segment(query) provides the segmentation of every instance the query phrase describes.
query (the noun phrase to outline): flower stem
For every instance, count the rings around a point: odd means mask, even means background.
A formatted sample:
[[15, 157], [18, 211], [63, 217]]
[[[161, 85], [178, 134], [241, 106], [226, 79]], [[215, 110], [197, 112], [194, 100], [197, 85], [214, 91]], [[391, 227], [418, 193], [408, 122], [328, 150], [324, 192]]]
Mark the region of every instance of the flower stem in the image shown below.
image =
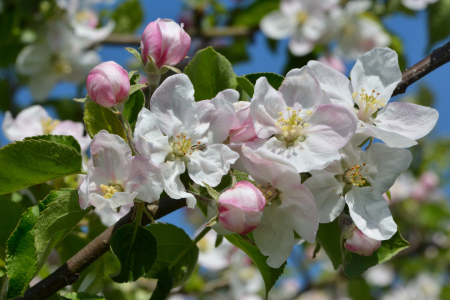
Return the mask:
[[149, 86], [148, 84], [149, 97], [145, 99], [145, 107], [150, 110], [150, 101], [152, 97], [153, 94], [158, 87], [160, 82], [161, 76], [160, 74], [148, 73], [147, 74], [148, 80]]
[[121, 112], [116, 112], [116, 115], [122, 126], [123, 127], [126, 134], [127, 142], [130, 147], [132, 151], [133, 155], [139, 155], [139, 154], [134, 145], [132, 138], [131, 128], [128, 122], [128, 120], [124, 120], [123, 115]]
[[211, 227], [205, 227], [195, 238], [190, 244], [186, 246], [183, 250], [171, 264], [170, 263], [169, 269], [176, 265], [181, 258], [194, 246], [211, 230]]

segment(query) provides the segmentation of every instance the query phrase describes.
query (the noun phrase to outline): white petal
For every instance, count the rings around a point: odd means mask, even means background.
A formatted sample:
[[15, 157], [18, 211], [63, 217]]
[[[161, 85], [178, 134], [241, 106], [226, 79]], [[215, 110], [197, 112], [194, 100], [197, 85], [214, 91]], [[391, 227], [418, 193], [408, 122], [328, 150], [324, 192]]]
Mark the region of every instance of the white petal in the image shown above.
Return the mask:
[[376, 93], [380, 93], [379, 98], [384, 99], [388, 101], [397, 85], [401, 81], [402, 75], [398, 62], [398, 56], [396, 52], [388, 48], [375, 48], [360, 57], [357, 61], [351, 72], [351, 78], [354, 91], [360, 91], [362, 87], [369, 93], [374, 89]]
[[104, 225], [108, 227], [114, 225], [117, 221], [130, 212], [131, 208], [132, 208], [134, 203], [131, 203], [127, 205], [123, 205], [120, 210], [120, 212], [116, 212], [108, 207], [104, 207], [103, 209], [95, 209], [94, 212], [96, 214], [100, 217], [100, 219], [103, 224]]
[[132, 203], [136, 197], [137, 197], [138, 193], [133, 191], [132, 193], [124, 192], [115, 192], [111, 198], [107, 200], [108, 206], [113, 209], [115, 209], [123, 205], [126, 205]]
[[268, 265], [273, 268], [278, 268], [287, 260], [290, 255], [295, 244], [293, 227], [290, 219], [285, 210], [281, 210], [276, 205], [266, 206], [260, 225], [253, 231], [255, 243], [263, 255], [269, 256], [267, 260]]
[[299, 179], [297, 176], [297, 180], [291, 180], [291, 182], [284, 180], [278, 185], [280, 193], [281, 205], [277, 208], [284, 210], [289, 218], [292, 227], [302, 238], [311, 243], [314, 243], [319, 224], [319, 217], [317, 205], [312, 194], [305, 186], [301, 184]]
[[33, 97], [36, 101], [40, 101], [44, 100], [49, 94], [58, 81], [59, 80], [58, 75], [54, 72], [49, 70], [49, 71], [41, 73], [35, 74], [30, 77], [29, 85], [30, 91]]
[[396, 179], [400, 174], [408, 169], [412, 160], [412, 156], [409, 150], [398, 148], [391, 148], [381, 143], [371, 144], [369, 149], [361, 155], [361, 161], [366, 163], [369, 167], [366, 177], [373, 188], [377, 190], [382, 194], [386, 192], [394, 183]]
[[285, 102], [287, 107], [292, 107], [292, 109], [296, 111], [301, 110], [315, 110], [322, 104], [331, 103], [330, 99], [327, 95], [321, 88], [311, 69], [306, 66], [300, 69], [294, 69], [288, 72], [285, 79], [280, 87], [279, 92], [281, 93], [282, 97]]
[[186, 192], [185, 188], [183, 184], [180, 179], [180, 175], [184, 173], [186, 169], [184, 163], [179, 158], [174, 161], [168, 161], [162, 164], [161, 168], [164, 179], [164, 189], [171, 198], [178, 199], [186, 198], [186, 200], [188, 207], [193, 208], [195, 207], [196, 201], [195, 197], [191, 194]]
[[78, 83], [85, 81], [88, 74], [91, 70], [101, 62], [101, 58], [96, 51], [92, 50], [93, 51], [88, 51], [84, 53], [74, 54], [69, 57], [69, 61], [72, 68], [72, 72], [62, 77], [62, 79], [66, 80], [71, 82]]
[[82, 41], [85, 41], [85, 46], [88, 47], [95, 44], [100, 42], [107, 38], [113, 31], [115, 26], [115, 22], [110, 20], [105, 26], [98, 28], [93, 28], [77, 22], [71, 22], [75, 33], [78, 37], [82, 38]]
[[23, 75], [30, 76], [37, 74], [41, 74], [43, 71], [48, 70], [49, 65], [51, 65], [51, 50], [44, 45], [40, 44], [33, 44], [25, 47], [19, 54], [16, 61], [16, 68], [18, 73]]
[[406, 147], [410, 147], [417, 144], [417, 142], [409, 138], [394, 132], [387, 131], [369, 124], [361, 122], [359, 122], [357, 129], [357, 133], [359, 133], [382, 140], [384, 143], [390, 147], [402, 148]]
[[303, 183], [312, 193], [316, 202], [319, 213], [319, 223], [326, 223], [331, 222], [338, 217], [344, 208], [345, 204], [345, 200], [342, 194], [344, 185], [336, 180], [333, 175], [332, 175], [327, 172], [321, 171], [314, 174]]
[[315, 41], [319, 40], [325, 32], [327, 30], [325, 16], [321, 15], [315, 16], [311, 15], [304, 23], [302, 27], [303, 33], [308, 40]]
[[131, 166], [129, 177], [125, 180], [123, 186], [125, 191], [130, 193], [135, 192], [139, 193], [136, 197], [140, 200], [151, 203], [152, 202], [159, 199], [159, 197], [163, 190], [163, 180], [161, 170], [161, 168], [154, 164], [152, 161], [140, 156], [133, 156]]
[[89, 172], [88, 175], [85, 176], [79, 188], [79, 201], [80, 207], [81, 209], [85, 209], [90, 205], [89, 200], [89, 183], [90, 185], [89, 178]]
[[279, 117], [278, 113], [285, 111], [286, 106], [279, 92], [277, 91], [270, 85], [265, 77], [262, 77], [257, 80], [252, 101], [251, 100], [250, 110], [255, 130], [259, 138], [266, 139], [275, 134], [282, 131], [276, 126], [276, 121]]
[[283, 39], [293, 35], [297, 26], [297, 21], [295, 16], [287, 16], [283, 14], [278, 11], [274, 11], [265, 15], [262, 19], [260, 23], [260, 27], [264, 34], [270, 38], [275, 39]]
[[438, 111], [435, 109], [410, 103], [394, 102], [396, 103], [390, 103], [379, 112], [374, 122], [378, 128], [407, 137], [413, 140], [417, 140], [428, 134], [434, 127], [438, 119], [439, 115]]
[[184, 74], [177, 74], [167, 78], [157, 89], [153, 95], [150, 102], [151, 110], [158, 117], [158, 124], [163, 134], [170, 136], [175, 136], [186, 131], [188, 135], [193, 132], [199, 122], [197, 114], [198, 110], [198, 104], [195, 103], [194, 96], [194, 88], [188, 77]]
[[16, 141], [22, 140], [27, 137], [42, 135], [44, 132], [42, 122], [51, 118], [46, 111], [42, 106], [38, 105], [34, 105], [21, 111], [14, 120], [10, 112], [8, 110], [5, 114], [4, 120], [2, 125], [2, 129], [4, 133], [6, 138], [11, 141]]
[[127, 178], [131, 167], [131, 151], [127, 143], [122, 138], [115, 134], [111, 134], [104, 130], [102, 130], [95, 135], [91, 146], [91, 150], [94, 167], [104, 170], [108, 174], [110, 182], [117, 183]]
[[158, 125], [156, 115], [151, 112], [148, 109], [144, 108], [139, 112], [134, 134], [134, 141], [137, 149], [140, 154], [148, 158], [151, 158], [158, 165], [162, 164], [167, 156], [172, 150], [168, 141], [169, 137], [163, 135]]
[[386, 240], [392, 237], [397, 230], [397, 226], [393, 219], [387, 203], [382, 194], [371, 187], [366, 187], [358, 188], [354, 187], [346, 195], [346, 200], [350, 210], [350, 214], [357, 227], [365, 234], [369, 237], [376, 240]]
[[343, 74], [330, 67], [327, 66], [317, 61], [311, 61], [307, 64], [313, 72], [321, 87], [327, 94], [330, 98], [333, 103], [344, 105], [349, 108], [353, 109], [354, 103], [352, 96], [352, 86], [350, 80]]
[[302, 30], [298, 29], [295, 33], [294, 35], [289, 42], [289, 49], [292, 53], [293, 55], [298, 56], [303, 56], [309, 53], [313, 50], [315, 45], [315, 41], [310, 40], [304, 35]]
[[190, 161], [187, 166], [189, 175], [194, 182], [203, 186], [203, 182], [204, 182], [211, 186], [216, 186], [220, 183], [221, 179], [229, 170], [231, 165], [239, 158], [238, 154], [225, 145], [221, 144], [208, 145], [204, 151], [196, 151], [189, 155]]

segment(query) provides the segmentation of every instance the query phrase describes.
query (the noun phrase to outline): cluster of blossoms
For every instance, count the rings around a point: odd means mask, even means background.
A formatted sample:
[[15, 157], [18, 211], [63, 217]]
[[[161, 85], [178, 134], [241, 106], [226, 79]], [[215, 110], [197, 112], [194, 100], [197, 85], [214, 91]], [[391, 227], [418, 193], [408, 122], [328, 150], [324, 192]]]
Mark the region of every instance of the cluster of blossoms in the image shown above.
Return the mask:
[[37, 39], [37, 41], [23, 48], [16, 59], [16, 67], [18, 74], [28, 77], [30, 92], [36, 101], [43, 101], [59, 81], [67, 81], [75, 83], [79, 83], [83, 81], [90, 70], [101, 61], [96, 51], [92, 50], [93, 46], [105, 39], [113, 30], [116, 24], [111, 20], [104, 27], [99, 27], [99, 17], [91, 7], [100, 1], [88, 0], [81, 1], [73, 0], [60, 0], [56, 3], [65, 12], [60, 20], [55, 20], [47, 26], [45, 35]]
[[[219, 195], [209, 211], [210, 225], [220, 234], [253, 232], [254, 241], [272, 268], [280, 267], [288, 258], [295, 244], [303, 240], [314, 243], [319, 224], [331, 222], [337, 218], [345, 218], [342, 237], [348, 250], [369, 256], [385, 240], [390, 239], [398, 230], [383, 194], [387, 192], [399, 175], [409, 167], [413, 156], [405, 148], [415, 145], [417, 140], [430, 132], [437, 122], [438, 112], [434, 109], [408, 103], [387, 103], [401, 77], [397, 54], [388, 48], [375, 48], [358, 59], [351, 73], [351, 81], [341, 73], [317, 61], [312, 61], [302, 68], [290, 70], [277, 91], [264, 76], [257, 80], [251, 102], [239, 101], [239, 92], [231, 89], [221, 91], [212, 99], [195, 102], [193, 85], [188, 76], [181, 74], [170, 76], [152, 93], [149, 105], [140, 111], [134, 133], [125, 125], [128, 135], [127, 141], [102, 129], [91, 143], [92, 166], [80, 187], [80, 204], [82, 208], [92, 205], [99, 210], [108, 209], [112, 214], [136, 201], [150, 203], [158, 201], [163, 190], [173, 199], [185, 199], [190, 209], [196, 206], [196, 195], [187, 190], [181, 178], [189, 178], [194, 185], [210, 188], [218, 186], [224, 176], [232, 169], [249, 174], [248, 180], [235, 183]], [[190, 37], [173, 20], [158, 20], [148, 25], [144, 32], [141, 47], [142, 63], [149, 76], [158, 76], [183, 60], [190, 46]], [[120, 114], [131, 90], [127, 72], [114, 62], [105, 62], [94, 68], [89, 74], [86, 87], [91, 100]], [[43, 114], [37, 127], [40, 131], [32, 134], [56, 133], [59, 126]], [[3, 128], [13, 140], [18, 130], [20, 116], [14, 121], [7, 115]], [[385, 143], [372, 144], [374, 137]], [[324, 3], [315, 1], [316, 9]], [[319, 20], [324, 14], [317, 13]]]

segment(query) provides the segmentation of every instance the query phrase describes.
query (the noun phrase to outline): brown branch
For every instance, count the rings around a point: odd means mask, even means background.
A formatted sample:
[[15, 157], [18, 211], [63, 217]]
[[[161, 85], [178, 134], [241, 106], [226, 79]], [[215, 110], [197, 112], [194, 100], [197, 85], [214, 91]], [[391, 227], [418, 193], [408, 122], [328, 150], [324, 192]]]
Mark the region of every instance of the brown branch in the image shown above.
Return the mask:
[[431, 54], [419, 62], [402, 72], [402, 80], [398, 84], [392, 95], [393, 96], [405, 93], [407, 88], [412, 84], [425, 76], [439, 67], [450, 61], [450, 41], [443, 46], [434, 50]]
[[[123, 226], [132, 222], [132, 218], [133, 210], [131, 212], [119, 220], [115, 225], [111, 226], [71, 258], [63, 265], [54, 272], [31, 288], [26, 292], [24, 296], [20, 298], [16, 298], [16, 300], [42, 300], [46, 299], [66, 286], [74, 283], [79, 277], [79, 273], [81, 272], [94, 262], [110, 249], [110, 241], [113, 233]], [[155, 220], [186, 206], [185, 199], [176, 200], [167, 197], [160, 200], [159, 205], [151, 205], [149, 210]], [[147, 225], [150, 221], [144, 213], [142, 225]]]
[[[235, 37], [241, 37], [250, 35], [253, 32], [250, 28], [238, 26], [233, 27], [218, 27], [206, 29], [199, 31], [194, 28], [187, 30], [187, 33], [192, 37], [214, 38], [215, 37], [228, 37], [226, 36]], [[103, 44], [124, 45], [140, 45], [141, 37], [133, 34], [113, 34], [108, 37], [102, 42]]]

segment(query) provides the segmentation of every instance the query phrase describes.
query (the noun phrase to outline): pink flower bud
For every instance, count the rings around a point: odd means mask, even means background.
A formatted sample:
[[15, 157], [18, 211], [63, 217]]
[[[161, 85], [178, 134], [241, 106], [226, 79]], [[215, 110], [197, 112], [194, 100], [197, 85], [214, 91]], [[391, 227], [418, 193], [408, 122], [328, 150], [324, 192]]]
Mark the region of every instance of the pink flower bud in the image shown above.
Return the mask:
[[90, 98], [103, 107], [109, 108], [121, 103], [127, 99], [130, 89], [128, 74], [120, 65], [112, 61], [108, 61], [100, 64], [91, 70], [87, 78], [86, 88]]
[[330, 67], [338, 71], [338, 72], [345, 73], [346, 69], [344, 62], [337, 56], [333, 55], [326, 55], [319, 58], [318, 61], [325, 65]]
[[266, 201], [261, 191], [248, 181], [239, 181], [235, 187], [226, 191], [219, 196], [219, 223], [226, 229], [241, 234], [246, 234], [250, 232], [258, 226], [261, 220]]
[[183, 24], [180, 26], [172, 20], [168, 19], [157, 19], [157, 20], [148, 24], [143, 33], [141, 41], [141, 52], [143, 61], [147, 68], [151, 68], [148, 65], [149, 61], [148, 56], [151, 56], [155, 63], [158, 70], [163, 66], [171, 66], [175, 65], [184, 59], [191, 45], [191, 38], [183, 29]]
[[250, 114], [250, 102], [242, 101], [237, 102], [233, 103], [235, 109], [236, 115], [235, 121], [231, 129], [229, 134], [230, 138], [230, 143], [234, 143], [239, 144], [251, 141], [257, 137], [253, 124], [252, 118]]
[[353, 252], [363, 256], [369, 256], [381, 246], [381, 241], [372, 239], [367, 236], [359, 229], [355, 227], [352, 234], [347, 238], [344, 244], [345, 248], [351, 252]]

